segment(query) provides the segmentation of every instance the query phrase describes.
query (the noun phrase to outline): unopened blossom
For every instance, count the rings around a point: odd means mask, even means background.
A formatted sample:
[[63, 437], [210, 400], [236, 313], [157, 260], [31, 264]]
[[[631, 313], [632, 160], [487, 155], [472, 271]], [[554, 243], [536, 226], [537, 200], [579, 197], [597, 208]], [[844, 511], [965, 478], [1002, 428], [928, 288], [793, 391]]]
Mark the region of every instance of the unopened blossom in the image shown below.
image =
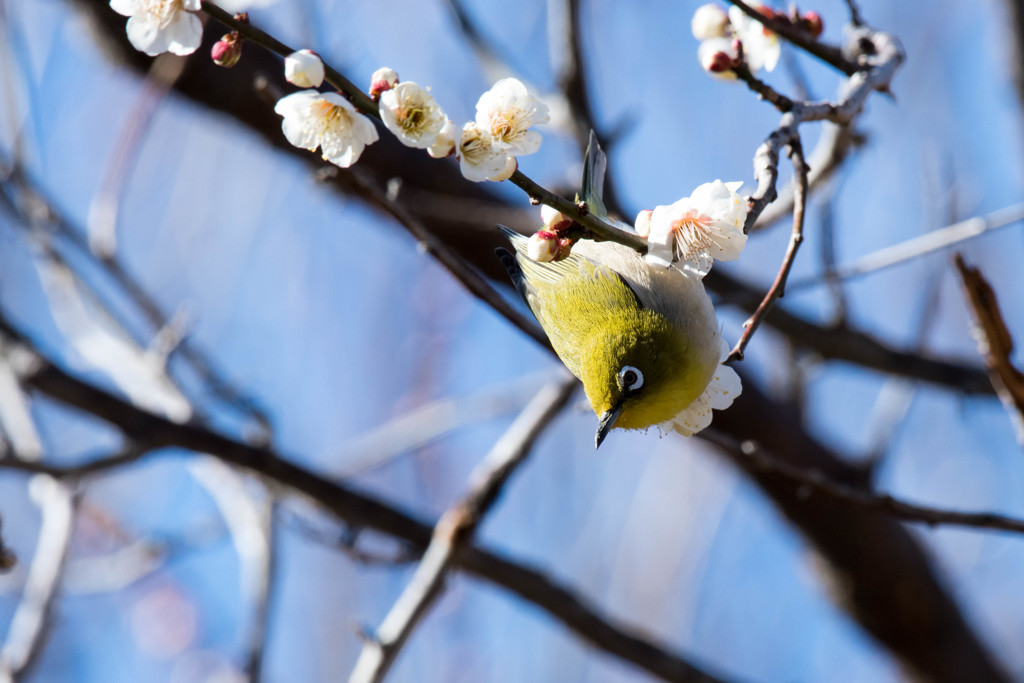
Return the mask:
[[529, 239], [527, 245], [527, 256], [532, 260], [543, 263], [554, 261], [558, 258], [560, 250], [560, 240], [557, 234], [551, 231], [546, 230], [542, 230], [533, 234]]
[[292, 53], [284, 60], [285, 77], [287, 81], [300, 87], [309, 88], [317, 88], [324, 82], [325, 70], [321, 58], [314, 51], [304, 49]]
[[488, 91], [481, 96], [476, 105], [476, 126], [490, 133], [496, 145], [514, 156], [532, 154], [538, 150], [541, 143], [541, 137], [538, 132], [529, 130], [531, 126], [548, 122], [549, 114], [547, 105], [530, 95], [524, 85], [516, 78], [507, 78], [499, 81]]
[[735, 260], [746, 244], [747, 236], [743, 231], [746, 214], [746, 203], [735, 191], [743, 184], [739, 182], [727, 183], [718, 180], [698, 186], [691, 195], [668, 206], [657, 206], [651, 214], [647, 261], [664, 267], [681, 260], [681, 269], [694, 271], [702, 278], [710, 269], [714, 260], [724, 261]]
[[221, 67], [230, 68], [234, 66], [240, 59], [242, 52], [242, 40], [238, 33], [234, 31], [225, 35], [212, 46], [211, 51], [211, 58], [214, 63]]
[[456, 156], [460, 163], [460, 169], [464, 177], [475, 182], [481, 182], [490, 178], [495, 177], [507, 170], [509, 157], [507, 152], [496, 145], [490, 133], [473, 122], [467, 122], [462, 128], [456, 150]]
[[714, 38], [702, 42], [698, 48], [698, 58], [702, 68], [713, 76], [723, 79], [735, 79], [736, 75], [733, 68], [736, 57], [736, 52], [734, 41], [728, 38]]
[[730, 20], [725, 10], [712, 2], [698, 7], [691, 20], [691, 29], [694, 37], [701, 41], [725, 36]]
[[649, 209], [642, 210], [638, 213], [635, 221], [634, 228], [637, 234], [643, 237], [646, 237], [650, 234], [651, 218], [653, 211]]
[[487, 177], [487, 180], [497, 182], [506, 180], [510, 178], [518, 168], [518, 163], [516, 157], [508, 155], [506, 155], [503, 168], [496, 174]]
[[375, 100], [379, 98], [381, 94], [391, 89], [398, 83], [399, 79], [398, 75], [394, 70], [387, 67], [383, 67], [376, 70], [371, 77], [371, 83], [369, 92], [371, 97]]
[[[740, 40], [743, 46], [743, 53], [746, 64], [752, 73], [763, 69], [770, 72], [775, 68], [781, 53], [781, 45], [777, 35], [755, 19], [747, 15], [736, 6], [731, 6], [728, 11], [734, 37]], [[770, 16], [774, 16], [770, 9], [763, 6], [758, 8], [761, 13]]]
[[202, 37], [202, 25], [197, 15], [192, 13], [201, 9], [201, 0], [110, 0], [110, 7], [121, 15], [129, 17], [126, 28], [127, 37], [134, 48], [148, 55], [153, 56], [166, 52], [181, 55], [191, 54], [199, 47]]
[[443, 158], [449, 156], [454, 153], [455, 146], [455, 142], [454, 138], [456, 130], [454, 122], [448, 118], [444, 124], [438, 134], [434, 142], [427, 149], [429, 155], [434, 158]]
[[572, 223], [571, 219], [558, 210], [546, 205], [541, 205], [541, 217], [543, 224], [551, 230], [556, 231], [569, 227]]
[[403, 82], [382, 93], [380, 97], [380, 114], [384, 124], [404, 145], [424, 150], [434, 144], [447, 119], [445, 114], [428, 90], [414, 82]]
[[813, 11], [808, 11], [802, 15], [802, 22], [812, 36], [812, 37], [817, 38], [822, 34], [824, 27], [821, 15], [817, 12]]
[[325, 160], [345, 169], [357, 161], [365, 147], [378, 139], [378, 134], [371, 120], [358, 112], [350, 102], [338, 93], [320, 93], [314, 90], [306, 90], [286, 96], [276, 103], [275, 112], [284, 117], [282, 128], [285, 136], [292, 145], [314, 151], [319, 147]]
[[729, 348], [725, 341], [720, 340], [720, 362], [713, 375], [711, 380], [702, 393], [694, 401], [671, 420], [658, 426], [663, 432], [673, 430], [688, 437], [708, 427], [712, 420], [712, 410], [722, 410], [729, 407], [742, 391], [742, 385], [739, 376], [731, 367], [721, 364], [728, 356]]

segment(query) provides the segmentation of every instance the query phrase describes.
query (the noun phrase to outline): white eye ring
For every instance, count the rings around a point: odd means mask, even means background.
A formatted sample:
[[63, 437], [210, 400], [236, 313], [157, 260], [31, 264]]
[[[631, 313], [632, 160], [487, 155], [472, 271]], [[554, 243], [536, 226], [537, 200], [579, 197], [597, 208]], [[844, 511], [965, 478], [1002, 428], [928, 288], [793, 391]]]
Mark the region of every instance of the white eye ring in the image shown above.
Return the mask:
[[636, 367], [627, 365], [622, 367], [618, 374], [619, 385], [625, 390], [631, 391], [635, 391], [639, 389], [643, 386], [644, 380], [643, 373]]

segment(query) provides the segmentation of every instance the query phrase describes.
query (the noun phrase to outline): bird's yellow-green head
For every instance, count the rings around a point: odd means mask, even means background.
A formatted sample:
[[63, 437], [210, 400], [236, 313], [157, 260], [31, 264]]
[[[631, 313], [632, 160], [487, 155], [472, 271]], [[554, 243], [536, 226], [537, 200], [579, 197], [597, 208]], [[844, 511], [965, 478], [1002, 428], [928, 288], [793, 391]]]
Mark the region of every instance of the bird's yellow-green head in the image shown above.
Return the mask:
[[[578, 373], [599, 423], [596, 441], [598, 446], [612, 428], [642, 429], [669, 421], [693, 402], [703, 391], [715, 369], [715, 365], [704, 362], [705, 354], [694, 348], [692, 342], [662, 314], [646, 309], [611, 310], [586, 340], [580, 340]], [[567, 339], [555, 347], [572, 345]]]

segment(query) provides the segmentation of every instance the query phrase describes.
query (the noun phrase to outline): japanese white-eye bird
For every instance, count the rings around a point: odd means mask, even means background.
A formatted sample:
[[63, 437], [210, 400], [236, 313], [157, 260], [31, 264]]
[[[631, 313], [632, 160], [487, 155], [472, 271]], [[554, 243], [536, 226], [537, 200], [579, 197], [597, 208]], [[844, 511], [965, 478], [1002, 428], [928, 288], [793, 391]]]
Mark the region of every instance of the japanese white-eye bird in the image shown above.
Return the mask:
[[598, 447], [612, 428], [641, 429], [669, 422], [687, 408], [703, 393], [720, 365], [722, 341], [711, 302], [700, 280], [675, 269], [649, 265], [637, 251], [615, 243], [580, 240], [567, 259], [548, 263], [535, 262], [526, 255], [527, 239], [512, 230], [502, 229], [517, 251], [515, 256], [501, 249], [499, 254], [517, 289], [541, 325], [564, 364], [581, 381], [599, 422], [595, 443]]
[[[712, 408], [726, 408], [740, 392], [739, 378], [732, 369], [719, 365], [727, 350], [716, 321], [713, 306], [700, 278], [676, 268], [650, 264], [639, 252], [614, 242], [578, 241], [566, 259], [541, 263], [527, 256], [528, 239], [512, 230], [499, 226], [515, 249], [515, 256], [502, 248], [497, 251], [516, 288], [547, 335], [560, 359], [582, 383], [599, 422], [595, 443], [598, 448], [612, 428], [641, 429], [656, 425], [690, 436], [709, 424]], [[607, 161], [592, 132], [584, 167], [582, 196], [593, 214], [608, 216], [600, 196]]]

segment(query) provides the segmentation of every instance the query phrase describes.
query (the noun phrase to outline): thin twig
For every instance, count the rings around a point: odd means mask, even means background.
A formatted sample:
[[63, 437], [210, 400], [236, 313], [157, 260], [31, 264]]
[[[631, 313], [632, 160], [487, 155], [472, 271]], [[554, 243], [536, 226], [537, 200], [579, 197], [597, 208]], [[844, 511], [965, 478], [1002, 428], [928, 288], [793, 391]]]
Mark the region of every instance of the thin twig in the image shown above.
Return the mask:
[[858, 27], [863, 26], [864, 22], [856, 4], [855, 0], [845, 0], [850, 16], [850, 22], [853, 26]]
[[739, 80], [743, 81], [748, 87], [752, 91], [758, 95], [760, 99], [767, 101], [775, 107], [779, 112], [786, 113], [793, 110], [794, 104], [793, 100], [777, 91], [772, 87], [763, 81], [754, 76], [747, 65], [744, 62], [733, 67], [733, 71]]
[[477, 529], [497, 499], [506, 481], [527, 456], [536, 440], [564, 407], [577, 385], [573, 377], [564, 377], [558, 382], [547, 386], [536, 395], [471, 474], [469, 491], [443, 515], [434, 529], [430, 543], [411, 580], [374, 635], [365, 642], [350, 679], [350, 683], [378, 683], [383, 680], [408, 638], [441, 592], [445, 578], [456, 557], [472, 540]]
[[71, 538], [78, 498], [68, 486], [46, 475], [36, 475], [29, 486], [43, 516], [36, 551], [30, 566], [21, 601], [11, 621], [6, 639], [0, 652], [0, 682], [9, 683], [19, 680], [27, 671], [43, 647], [53, 604], [59, 592]]
[[803, 240], [808, 181], [808, 172], [799, 138], [790, 141], [789, 149], [796, 180], [794, 198], [793, 225], [791, 235], [781, 266], [775, 279], [761, 303], [755, 311], [743, 324], [743, 333], [725, 361], [729, 363], [742, 360], [744, 356], [744, 350], [755, 332], [776, 301], [784, 296], [787, 279], [792, 267], [797, 252]]
[[830, 480], [817, 471], [804, 469], [778, 458], [753, 441], [739, 441], [712, 428], [701, 432], [700, 436], [726, 451], [752, 464], [754, 468], [771, 475], [776, 475], [790, 481], [806, 496], [816, 493], [860, 507], [875, 510], [903, 521], [925, 524], [929, 526], [953, 526], [1020, 533], [1024, 533], [1024, 520], [990, 512], [963, 512], [908, 503], [887, 494], [876, 494]]
[[954, 263], [960, 276], [965, 296], [975, 324], [978, 346], [997, 394], [1008, 412], [1020, 445], [1024, 448], [1024, 374], [1011, 363], [1014, 343], [1001, 311], [994, 291], [978, 268], [967, 266], [961, 254], [957, 252], [954, 256]]

